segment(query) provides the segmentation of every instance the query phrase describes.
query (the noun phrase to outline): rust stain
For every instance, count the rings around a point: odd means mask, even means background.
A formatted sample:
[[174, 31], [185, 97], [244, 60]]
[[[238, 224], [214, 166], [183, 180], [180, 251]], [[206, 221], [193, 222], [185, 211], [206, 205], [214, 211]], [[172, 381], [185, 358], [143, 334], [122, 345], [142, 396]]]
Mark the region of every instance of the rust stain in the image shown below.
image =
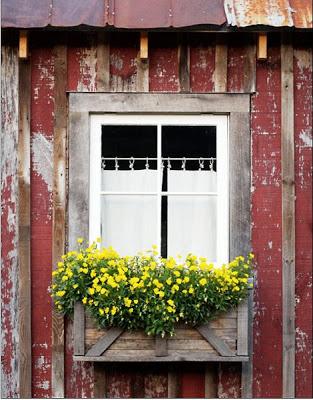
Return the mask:
[[278, 27], [312, 28], [312, 5], [311, 0], [265, 0], [257, 3], [255, 0], [224, 0], [224, 6], [228, 24], [232, 26], [243, 27], [260, 25]]

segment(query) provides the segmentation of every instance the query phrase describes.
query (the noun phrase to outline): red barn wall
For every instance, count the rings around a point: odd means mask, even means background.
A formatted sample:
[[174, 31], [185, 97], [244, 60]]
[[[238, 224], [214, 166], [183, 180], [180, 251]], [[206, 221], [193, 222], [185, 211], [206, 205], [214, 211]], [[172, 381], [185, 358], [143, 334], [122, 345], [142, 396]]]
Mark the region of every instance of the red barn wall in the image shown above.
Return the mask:
[[[282, 275], [281, 142], [281, 75], [280, 34], [269, 34], [268, 60], [255, 62], [254, 35], [230, 34], [223, 40], [227, 50], [227, 78], [225, 90], [229, 92], [244, 92], [252, 88], [251, 105], [252, 172], [252, 249], [256, 256], [256, 284], [254, 302], [253, 347], [253, 397], [282, 397]], [[67, 91], [95, 91], [103, 89], [101, 74], [103, 48], [96, 33], [72, 32], [59, 36], [49, 33], [32, 34], [30, 38], [31, 90], [31, 251], [32, 351], [32, 397], [47, 398], [52, 396], [51, 374], [52, 354], [52, 304], [48, 292], [51, 281], [52, 259], [53, 134], [55, 102], [55, 48], [60, 37], [67, 47]], [[312, 219], [311, 191], [312, 135], [312, 53], [307, 35], [297, 34], [294, 39], [295, 170], [296, 184], [296, 397], [312, 397], [312, 311]], [[111, 366], [106, 369], [106, 397], [166, 397], [168, 393], [168, 371], [177, 370], [180, 397], [205, 397], [235, 398], [241, 396], [241, 368], [239, 364], [202, 365], [180, 364], [176, 366], [134, 365]], [[109, 40], [109, 78], [107, 83], [109, 91], [130, 91], [173, 92], [186, 91], [186, 75], [183, 83], [181, 68], [182, 38], [174, 33], [152, 33], [149, 37], [149, 64], [145, 66], [146, 84], [142, 83], [142, 64], [138, 58], [139, 33], [111, 33]], [[4, 393], [10, 397], [18, 392], [18, 386], [14, 377], [14, 363], [17, 358], [14, 301], [16, 297], [17, 252], [16, 209], [17, 205], [16, 162], [11, 150], [17, 149], [15, 133], [8, 128], [16, 110], [10, 103], [4, 110], [8, 117], [2, 122], [5, 130], [2, 175], [2, 214], [1, 218], [2, 260], [2, 320], [5, 339], [2, 344]], [[214, 34], [193, 33], [188, 36], [190, 63], [187, 90], [194, 92], [211, 92], [218, 88], [217, 77], [216, 38]], [[94, 374], [99, 377], [100, 365], [95, 372], [92, 364], [72, 362], [72, 322], [65, 320], [65, 397], [91, 397], [94, 393]], [[211, 376], [209, 389], [205, 384], [208, 374]], [[16, 74], [12, 60], [13, 70], [5, 72], [9, 75]]]

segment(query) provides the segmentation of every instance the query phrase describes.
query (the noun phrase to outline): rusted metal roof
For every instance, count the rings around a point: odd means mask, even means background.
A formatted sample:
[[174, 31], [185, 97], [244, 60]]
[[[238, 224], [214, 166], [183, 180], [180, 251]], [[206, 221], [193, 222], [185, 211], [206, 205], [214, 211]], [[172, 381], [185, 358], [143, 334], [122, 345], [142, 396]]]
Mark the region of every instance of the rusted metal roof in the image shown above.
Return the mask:
[[167, 28], [172, 27], [177, 28], [200, 25], [231, 26], [239, 28], [258, 25], [278, 27], [312, 28], [312, 4], [310, 0], [178, 0], [47, 0], [2, 0], [2, 27], [29, 28], [53, 26], [51, 27], [76, 27], [82, 25], [94, 27], [109, 27], [135, 29]]

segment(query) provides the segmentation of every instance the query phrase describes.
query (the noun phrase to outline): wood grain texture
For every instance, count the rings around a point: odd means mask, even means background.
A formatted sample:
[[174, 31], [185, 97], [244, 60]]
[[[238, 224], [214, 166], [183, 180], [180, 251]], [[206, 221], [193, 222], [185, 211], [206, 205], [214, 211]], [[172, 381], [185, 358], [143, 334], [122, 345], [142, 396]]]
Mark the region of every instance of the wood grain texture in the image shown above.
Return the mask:
[[215, 59], [214, 82], [214, 91], [222, 93], [227, 91], [227, 55], [228, 51], [226, 35], [221, 34], [217, 34], [216, 38]]
[[217, 365], [212, 363], [208, 363], [205, 367], [205, 398], [216, 398], [217, 396]]
[[180, 396], [180, 379], [179, 372], [173, 365], [169, 365], [168, 369], [167, 384], [167, 397], [170, 398], [179, 398]]
[[294, 160], [294, 92], [293, 69], [293, 53], [292, 38], [288, 35], [282, 37], [281, 52], [281, 90], [282, 94], [281, 99], [281, 151], [282, 179], [282, 271], [283, 289], [282, 293], [283, 311], [283, 398], [293, 398], [295, 395], [295, 183]]
[[95, 357], [99, 356], [107, 350], [115, 340], [117, 340], [120, 335], [122, 334], [123, 330], [123, 329], [115, 327], [112, 327], [102, 336], [86, 354], [86, 357], [96, 356]]
[[94, 398], [106, 398], [106, 388], [107, 384], [106, 379], [106, 371], [105, 366], [100, 363], [96, 363], [94, 366]]
[[[64, 45], [58, 45], [54, 47], [55, 67], [55, 83], [54, 90], [55, 106], [53, 152], [53, 223], [52, 253], [53, 268], [55, 268], [62, 255], [65, 251], [65, 242], [66, 234], [65, 230], [66, 222], [66, 164], [67, 156], [66, 152], [67, 142], [67, 99], [66, 95], [67, 83], [67, 47]], [[64, 318], [53, 309], [52, 314], [52, 373], [51, 380], [53, 397], [64, 397]]]
[[83, 305], [81, 303], [77, 302], [74, 307], [74, 324], [73, 328], [74, 334], [74, 355], [84, 355], [85, 353], [84, 334], [85, 336], [85, 314]]
[[230, 206], [230, 260], [240, 255], [245, 255], [249, 253], [251, 249], [250, 238], [250, 176], [251, 172], [250, 149], [250, 117], [249, 113], [239, 113], [235, 112], [230, 114], [229, 155]]
[[30, 258], [30, 106], [31, 78], [30, 63], [27, 61], [19, 61], [19, 126], [18, 149], [18, 180], [19, 202], [18, 214], [19, 228], [19, 331], [19, 352], [20, 374], [19, 378], [20, 394], [20, 398], [31, 398], [32, 389], [31, 391], [32, 374], [31, 361], [32, 357], [31, 340], [31, 281]]
[[240, 355], [248, 355], [248, 322], [249, 324], [248, 315], [249, 310], [248, 307], [248, 299], [246, 299], [238, 305], [238, 309], [237, 311], [238, 315], [237, 320], [237, 354]]
[[96, 85], [97, 91], [109, 91], [110, 85], [110, 32], [99, 32], [97, 38], [97, 64]]
[[[173, 93], [169, 94], [159, 93], [74, 93], [69, 94], [70, 116], [70, 121], [72, 121], [72, 129], [79, 129], [78, 113], [98, 112], [137, 113], [208, 113], [247, 113], [250, 109], [250, 96], [246, 94], [220, 94], [216, 93], [206, 94], [179, 94]], [[249, 116], [237, 115], [240, 118], [244, 118], [241, 125], [245, 129], [244, 133], [249, 132]], [[238, 124], [236, 128], [242, 128]]]
[[168, 356], [168, 342], [166, 337], [164, 338], [159, 337], [161, 336], [156, 336], [155, 339], [155, 355], [158, 357]]
[[211, 345], [221, 356], [223, 356], [227, 357], [227, 356], [231, 357], [235, 356], [235, 354], [223, 340], [215, 334], [212, 328], [211, 328], [207, 325], [203, 325], [196, 328], [201, 334]]
[[241, 390], [242, 398], [249, 398], [247, 399], [253, 398], [253, 331], [253, 287], [249, 291], [248, 300], [247, 298], [248, 306], [247, 304], [248, 309], [248, 313], [247, 336], [247, 349], [249, 356], [249, 361], [242, 363], [241, 380]]

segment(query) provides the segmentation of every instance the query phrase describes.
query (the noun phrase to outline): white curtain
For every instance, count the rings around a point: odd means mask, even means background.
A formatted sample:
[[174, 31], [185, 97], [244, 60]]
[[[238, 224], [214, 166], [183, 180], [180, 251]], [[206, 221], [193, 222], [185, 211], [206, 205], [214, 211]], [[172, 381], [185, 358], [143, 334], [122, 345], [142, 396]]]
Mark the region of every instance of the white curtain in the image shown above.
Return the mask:
[[[146, 195], [101, 195], [101, 233], [103, 246], [112, 246], [122, 255], [133, 255], [140, 251], [151, 249], [152, 245], [157, 243], [156, 220], [157, 222], [157, 197]], [[157, 170], [143, 170], [102, 170], [102, 191], [156, 192], [157, 186]]]
[[[216, 262], [216, 246], [217, 196], [188, 196], [168, 196], [168, 255], [175, 256], [180, 253], [184, 258], [190, 252], [198, 256], [206, 257], [209, 262]], [[217, 192], [217, 175], [215, 171], [198, 171], [168, 170], [168, 192]]]

